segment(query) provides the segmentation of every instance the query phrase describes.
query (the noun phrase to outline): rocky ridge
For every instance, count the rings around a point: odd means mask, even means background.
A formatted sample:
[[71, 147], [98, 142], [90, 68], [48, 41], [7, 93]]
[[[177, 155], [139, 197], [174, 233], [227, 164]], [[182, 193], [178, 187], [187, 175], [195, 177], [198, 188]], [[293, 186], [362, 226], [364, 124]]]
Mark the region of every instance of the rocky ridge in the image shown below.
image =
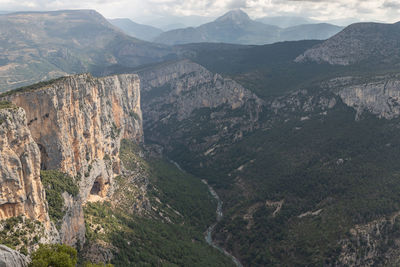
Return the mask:
[[315, 46], [296, 58], [295, 62], [305, 62], [310, 61], [320, 63], [326, 63], [334, 65], [348, 65], [362, 62], [368, 60], [374, 60], [374, 63], [381, 62], [386, 63], [398, 61], [399, 57], [398, 51], [400, 44], [398, 40], [400, 39], [400, 23], [391, 24], [371, 23], [357, 23], [349, 26], [342, 31], [321, 44]]

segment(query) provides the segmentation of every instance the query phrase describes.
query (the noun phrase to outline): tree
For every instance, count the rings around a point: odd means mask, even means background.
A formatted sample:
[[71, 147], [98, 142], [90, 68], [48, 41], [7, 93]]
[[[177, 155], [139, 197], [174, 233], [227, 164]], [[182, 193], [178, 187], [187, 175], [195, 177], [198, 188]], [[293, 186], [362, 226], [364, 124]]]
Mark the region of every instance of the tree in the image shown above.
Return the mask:
[[32, 267], [46, 267], [50, 266], [55, 267], [75, 267], [77, 263], [77, 253], [76, 249], [66, 245], [54, 244], [44, 244], [46, 245], [41, 244], [37, 250], [32, 254], [32, 261], [30, 265]]

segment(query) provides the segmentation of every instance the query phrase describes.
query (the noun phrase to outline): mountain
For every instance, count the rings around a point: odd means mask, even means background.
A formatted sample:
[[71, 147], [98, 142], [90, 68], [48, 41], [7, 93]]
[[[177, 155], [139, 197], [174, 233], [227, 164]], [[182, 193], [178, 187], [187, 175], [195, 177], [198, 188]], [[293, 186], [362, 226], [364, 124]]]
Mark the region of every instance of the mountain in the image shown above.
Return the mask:
[[194, 15], [186, 16], [177, 16], [169, 14], [168, 16], [157, 17], [153, 17], [145, 19], [143, 19], [144, 23], [144, 24], [151, 25], [162, 30], [167, 31], [180, 28], [189, 27], [196, 27], [203, 24], [207, 23], [215, 19], [207, 16], [198, 16]]
[[109, 19], [110, 23], [117, 27], [127, 34], [131, 36], [142, 40], [149, 41], [150, 41], [163, 32], [162, 30], [151, 26], [136, 23], [129, 19], [125, 18], [120, 18], [118, 19]]
[[217, 19], [213, 22], [205, 24], [195, 28], [177, 29], [163, 33], [154, 39], [155, 42], [172, 45], [202, 42], [219, 42], [239, 44], [267, 44], [282, 41], [314, 39], [326, 39], [339, 32], [342, 28], [334, 25], [326, 24], [313, 24], [301, 25], [282, 29], [276, 26], [265, 24], [257, 21], [251, 20], [247, 14], [240, 10], [235, 10], [229, 12]]
[[285, 41], [308, 40], [324, 40], [329, 38], [333, 36], [339, 32], [344, 28], [342, 27], [325, 23], [321, 23], [317, 24], [308, 24], [295, 26], [286, 28], [280, 31], [280, 39]]
[[376, 64], [398, 63], [400, 58], [399, 52], [400, 46], [400, 23], [389, 24], [375, 23], [357, 23], [346, 27], [343, 31], [324, 42], [308, 50], [296, 59], [297, 62], [312, 61], [322, 63], [327, 63], [335, 65], [345, 65], [366, 63], [363, 65], [368, 65], [367, 61]]
[[263, 43], [267, 40], [273, 41], [277, 40], [277, 35], [278, 27], [274, 26], [267, 26], [262, 23], [251, 20], [247, 14], [240, 10], [235, 10], [229, 12], [213, 21], [195, 28], [189, 28], [173, 30], [163, 33], [153, 40], [156, 42], [172, 45], [179, 44], [201, 42], [221, 42], [228, 43], [251, 44], [259, 44]]
[[311, 19], [303, 17], [287, 16], [282, 16], [270, 17], [266, 16], [268, 17], [264, 17], [256, 19], [256, 21], [258, 21], [268, 25], [273, 25], [278, 27], [283, 28], [291, 27], [306, 24], [318, 23], [317, 22]]
[[69, 73], [77, 73], [89, 71], [109, 65], [117, 64], [130, 66], [134, 66], [159, 61], [172, 52], [165, 46], [152, 44], [127, 36], [108, 22], [103, 16], [92, 10], [67, 10], [65, 11], [43, 12], [24, 12], [0, 15], [0, 75], [0, 85], [3, 91], [32, 83], [65, 75]]

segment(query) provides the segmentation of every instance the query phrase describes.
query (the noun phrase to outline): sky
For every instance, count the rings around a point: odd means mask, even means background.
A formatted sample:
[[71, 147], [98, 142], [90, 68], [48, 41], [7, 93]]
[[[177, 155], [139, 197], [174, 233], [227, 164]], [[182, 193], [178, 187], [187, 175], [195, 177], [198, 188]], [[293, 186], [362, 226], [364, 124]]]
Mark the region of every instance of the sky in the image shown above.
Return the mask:
[[301, 16], [323, 21], [340, 21], [344, 19], [351, 19], [357, 21], [366, 21], [395, 22], [400, 21], [400, 0], [82, 0], [0, 0], [0, 11], [17, 11], [75, 9], [95, 9], [107, 18], [117, 18], [126, 17], [139, 22], [149, 22], [157, 18], [165, 17], [188, 16], [204, 16], [210, 19], [217, 17], [232, 9], [240, 8], [254, 18], [266, 16]]

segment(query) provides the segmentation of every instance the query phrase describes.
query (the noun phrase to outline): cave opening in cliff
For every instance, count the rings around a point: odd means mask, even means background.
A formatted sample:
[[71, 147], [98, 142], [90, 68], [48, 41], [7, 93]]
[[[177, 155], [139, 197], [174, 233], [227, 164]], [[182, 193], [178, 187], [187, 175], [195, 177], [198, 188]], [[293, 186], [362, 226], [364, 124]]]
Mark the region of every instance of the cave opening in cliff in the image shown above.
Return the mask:
[[109, 182], [105, 182], [102, 176], [98, 176], [94, 182], [90, 192], [91, 195], [97, 195], [101, 197], [105, 197], [107, 193], [109, 185]]
[[48, 168], [47, 164], [48, 162], [48, 155], [45, 148], [42, 144], [38, 143], [38, 146], [40, 150], [41, 158], [41, 167], [40, 165], [41, 170], [47, 170]]

